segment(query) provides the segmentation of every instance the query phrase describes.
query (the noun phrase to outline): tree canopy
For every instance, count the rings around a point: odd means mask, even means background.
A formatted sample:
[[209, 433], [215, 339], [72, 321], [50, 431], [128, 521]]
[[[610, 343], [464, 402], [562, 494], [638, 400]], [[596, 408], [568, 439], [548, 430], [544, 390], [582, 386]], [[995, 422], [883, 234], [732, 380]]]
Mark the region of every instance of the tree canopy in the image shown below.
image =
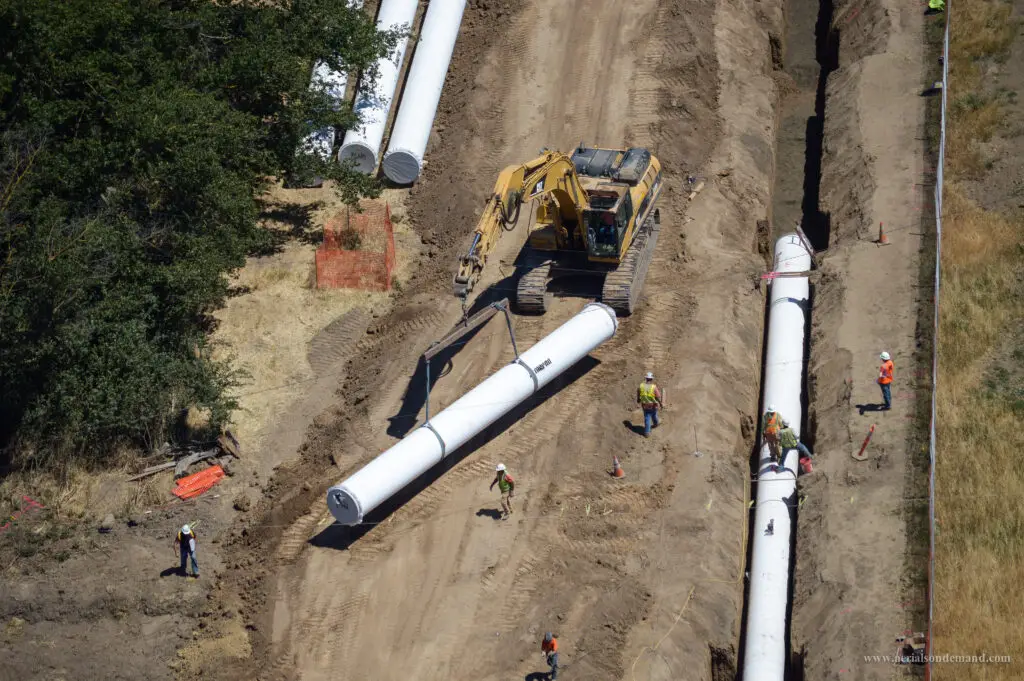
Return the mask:
[[268, 246], [268, 234], [258, 227], [259, 197], [271, 177], [316, 175], [333, 179], [348, 200], [376, 189], [369, 179], [296, 149], [307, 134], [326, 125], [346, 126], [355, 120], [350, 110], [333, 111], [325, 92], [309, 89], [314, 62], [373, 75], [372, 63], [393, 50], [398, 35], [377, 32], [372, 19], [343, 0], [293, 0], [283, 3], [194, 0], [1, 0], [0, 5], [0, 339], [0, 442], [9, 460], [23, 465], [77, 457], [99, 460], [122, 442], [159, 443], [186, 406], [209, 409], [217, 423], [230, 411], [231, 368], [211, 360], [208, 350], [209, 313], [224, 302], [228, 272], [242, 265], [247, 255]]

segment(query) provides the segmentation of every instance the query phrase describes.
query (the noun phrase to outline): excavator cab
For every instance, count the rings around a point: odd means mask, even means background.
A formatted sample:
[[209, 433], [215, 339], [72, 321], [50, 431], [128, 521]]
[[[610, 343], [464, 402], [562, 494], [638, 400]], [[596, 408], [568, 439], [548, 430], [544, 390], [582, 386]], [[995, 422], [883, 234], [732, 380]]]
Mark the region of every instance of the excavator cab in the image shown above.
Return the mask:
[[619, 263], [624, 241], [633, 213], [632, 200], [629, 191], [620, 193], [616, 191], [599, 189], [591, 192], [589, 208], [583, 211], [587, 232], [588, 254], [593, 260]]

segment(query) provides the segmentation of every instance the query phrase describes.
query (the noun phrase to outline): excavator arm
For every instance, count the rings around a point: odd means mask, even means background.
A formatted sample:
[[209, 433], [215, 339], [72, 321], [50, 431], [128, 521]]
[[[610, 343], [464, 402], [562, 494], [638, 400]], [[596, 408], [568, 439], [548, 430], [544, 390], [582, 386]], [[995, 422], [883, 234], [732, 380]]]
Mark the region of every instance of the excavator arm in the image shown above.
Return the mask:
[[571, 157], [561, 152], [545, 151], [541, 156], [524, 164], [509, 166], [502, 171], [489, 198], [466, 251], [461, 255], [453, 286], [454, 294], [465, 301], [479, 279], [489, 255], [497, 244], [502, 231], [511, 231], [516, 225], [522, 204], [537, 198], [557, 205], [551, 213], [562, 244], [569, 239], [568, 227], [582, 224], [584, 210], [588, 204], [588, 195], [581, 184]]

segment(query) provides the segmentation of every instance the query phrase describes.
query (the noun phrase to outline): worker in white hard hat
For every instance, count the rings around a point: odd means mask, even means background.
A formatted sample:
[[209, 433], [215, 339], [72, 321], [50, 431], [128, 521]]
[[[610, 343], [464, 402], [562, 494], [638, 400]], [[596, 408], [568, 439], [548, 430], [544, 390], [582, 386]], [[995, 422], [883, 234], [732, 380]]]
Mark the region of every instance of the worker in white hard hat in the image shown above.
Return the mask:
[[644, 380], [640, 385], [637, 391], [637, 402], [643, 411], [644, 423], [644, 437], [650, 437], [652, 428], [660, 426], [659, 417], [659, 409], [664, 407], [662, 394], [656, 384], [653, 372], [648, 371], [645, 375]]
[[187, 576], [186, 566], [189, 559], [191, 563], [192, 577], [199, 578], [199, 570], [196, 555], [196, 536], [194, 531], [187, 523], [181, 527], [176, 536], [175, 544], [180, 554], [180, 575]]
[[513, 512], [511, 499], [514, 495], [515, 481], [508, 472], [504, 464], [500, 463], [496, 466], [495, 477], [490, 485], [489, 489], [493, 490], [494, 485], [497, 484], [501, 495], [501, 502], [502, 512], [501, 519], [506, 520]]
[[881, 389], [884, 405], [883, 410], [891, 410], [891, 384], [893, 380], [893, 374], [894, 366], [889, 353], [883, 350], [879, 357], [882, 363], [881, 364], [877, 381]]
[[779, 439], [780, 433], [783, 428], [787, 428], [789, 425], [778, 412], [776, 408], [773, 404], [769, 404], [762, 418], [761, 427], [762, 436], [765, 443], [768, 444], [771, 457], [774, 464], [781, 465], [781, 451]]

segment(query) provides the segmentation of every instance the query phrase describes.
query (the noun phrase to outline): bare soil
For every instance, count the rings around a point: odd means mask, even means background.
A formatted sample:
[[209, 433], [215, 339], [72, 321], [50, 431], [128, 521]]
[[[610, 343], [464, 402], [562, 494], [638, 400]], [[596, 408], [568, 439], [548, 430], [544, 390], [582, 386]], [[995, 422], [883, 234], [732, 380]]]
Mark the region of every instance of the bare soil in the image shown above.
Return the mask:
[[[831, 27], [840, 34], [838, 69], [828, 79], [821, 199], [831, 225], [830, 245], [814, 289], [809, 414], [816, 454], [814, 475], [802, 480], [793, 613], [793, 650], [802, 654], [804, 679], [891, 679], [914, 671], [864, 657], [894, 654], [898, 635], [924, 629], [926, 550], [918, 520], [927, 497], [926, 436], [921, 417], [929, 401], [930, 321], [922, 325], [921, 309], [931, 309], [930, 284], [924, 234], [934, 232], [924, 141], [924, 101], [920, 95], [924, 78], [923, 6], [889, 0], [836, 1]], [[881, 350], [891, 353], [896, 367], [892, 411], [877, 411], [882, 399], [876, 380]], [[854, 459], [872, 424], [877, 425], [862, 462]], [[877, 246], [879, 222], [884, 222], [890, 245]]]

